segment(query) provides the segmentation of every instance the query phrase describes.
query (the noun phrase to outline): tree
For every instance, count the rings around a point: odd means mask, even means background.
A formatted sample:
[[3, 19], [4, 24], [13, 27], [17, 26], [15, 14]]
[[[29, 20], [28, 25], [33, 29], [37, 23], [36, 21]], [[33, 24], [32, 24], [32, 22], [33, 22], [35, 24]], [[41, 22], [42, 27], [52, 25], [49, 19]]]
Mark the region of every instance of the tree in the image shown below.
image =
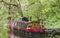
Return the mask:
[[[3, 3], [8, 5], [17, 7], [19, 14], [20, 12], [21, 17], [23, 17], [23, 13], [21, 7], [20, 0], [17, 0], [17, 3], [18, 4], [14, 4], [8, 3], [3, 0], [0, 1], [0, 2], [4, 2]], [[16, 1], [16, 0], [15, 0], [15, 1]]]

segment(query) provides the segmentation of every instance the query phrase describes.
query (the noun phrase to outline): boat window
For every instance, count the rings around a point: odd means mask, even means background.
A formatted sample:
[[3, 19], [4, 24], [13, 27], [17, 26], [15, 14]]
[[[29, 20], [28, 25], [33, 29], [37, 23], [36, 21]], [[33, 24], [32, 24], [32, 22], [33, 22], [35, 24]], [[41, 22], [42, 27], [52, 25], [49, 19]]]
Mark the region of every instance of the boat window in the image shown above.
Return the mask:
[[27, 24], [22, 24], [21, 27], [23, 28], [27, 28]]
[[11, 22], [11, 26], [12, 25], [16, 26], [17, 24], [17, 22]]
[[39, 23], [33, 23], [33, 28], [37, 28], [40, 27]]
[[16, 23], [18, 24], [16, 25], [21, 26], [21, 23], [19, 22]]
[[28, 26], [28, 28], [32, 28], [32, 25], [34, 24], [28, 24], [27, 28]]

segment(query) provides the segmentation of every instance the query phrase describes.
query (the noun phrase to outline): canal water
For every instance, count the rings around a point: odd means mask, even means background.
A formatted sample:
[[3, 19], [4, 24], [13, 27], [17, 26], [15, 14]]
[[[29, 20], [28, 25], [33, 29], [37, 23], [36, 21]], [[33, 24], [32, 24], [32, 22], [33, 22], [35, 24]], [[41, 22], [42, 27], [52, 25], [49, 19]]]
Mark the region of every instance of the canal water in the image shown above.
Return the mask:
[[12, 33], [10, 33], [9, 36], [9, 38], [52, 38], [52, 36], [48, 36], [47, 34], [42, 34], [36, 33], [29, 35], [16, 35]]

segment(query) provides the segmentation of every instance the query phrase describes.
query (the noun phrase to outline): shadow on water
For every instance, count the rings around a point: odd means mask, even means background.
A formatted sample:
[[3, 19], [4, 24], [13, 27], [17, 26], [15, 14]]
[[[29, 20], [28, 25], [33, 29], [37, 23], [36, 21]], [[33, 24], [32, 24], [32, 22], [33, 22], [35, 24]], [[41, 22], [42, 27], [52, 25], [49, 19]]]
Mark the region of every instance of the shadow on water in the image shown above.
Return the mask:
[[[45, 34], [36, 33], [29, 35], [28, 34], [24, 35], [23, 34], [19, 35], [10, 34], [9, 38], [56, 38], [56, 37], [51, 37], [53, 36], [49, 34]], [[60, 38], [58, 36], [57, 38]]]
[[48, 34], [45, 34], [36, 33], [29, 35], [25, 35], [23, 36], [22, 34], [23, 38], [51, 38], [53, 37], [49, 37]]
[[[57, 37], [50, 34], [41, 34], [37, 33], [39, 34], [33, 34], [29, 36], [30, 35], [26, 35], [22, 37], [24, 38], [60, 38], [60, 37], [57, 36]], [[60, 35], [59, 34], [59, 36], [60, 36]]]

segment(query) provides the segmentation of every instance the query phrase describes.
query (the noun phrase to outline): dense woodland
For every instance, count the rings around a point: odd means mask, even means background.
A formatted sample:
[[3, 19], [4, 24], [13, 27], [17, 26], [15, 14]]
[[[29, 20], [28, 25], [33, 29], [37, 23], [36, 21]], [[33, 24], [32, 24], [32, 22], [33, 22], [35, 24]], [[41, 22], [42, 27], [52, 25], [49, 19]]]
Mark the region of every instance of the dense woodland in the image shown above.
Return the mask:
[[60, 28], [60, 0], [0, 0], [0, 38], [9, 38], [7, 37], [8, 33], [7, 35], [8, 31], [9, 30], [5, 28], [5, 26], [8, 27], [10, 19], [11, 20], [20, 20], [20, 17], [29, 17], [27, 18], [32, 17], [32, 21], [39, 20], [40, 19], [44, 19], [42, 20], [48, 24], [44, 25], [48, 28], [50, 27], [51, 28]]
[[20, 17], [25, 17], [23, 16], [28, 17], [32, 17], [32, 20], [36, 20], [40, 19], [40, 18], [44, 20], [44, 21], [50, 23], [47, 25], [53, 24], [51, 25], [56, 27], [57, 25], [59, 28], [60, 22], [60, 0], [0, 0], [0, 26], [8, 24], [9, 20], [14, 20], [12, 19], [16, 20], [20, 20]]

